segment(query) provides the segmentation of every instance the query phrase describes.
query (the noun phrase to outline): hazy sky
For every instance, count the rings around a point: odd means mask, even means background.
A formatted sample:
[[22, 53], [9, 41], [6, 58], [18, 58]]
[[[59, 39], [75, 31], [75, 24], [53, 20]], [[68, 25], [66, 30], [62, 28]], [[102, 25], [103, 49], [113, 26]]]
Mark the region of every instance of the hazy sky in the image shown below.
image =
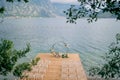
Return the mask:
[[64, 3], [77, 3], [77, 0], [51, 0], [51, 2]]

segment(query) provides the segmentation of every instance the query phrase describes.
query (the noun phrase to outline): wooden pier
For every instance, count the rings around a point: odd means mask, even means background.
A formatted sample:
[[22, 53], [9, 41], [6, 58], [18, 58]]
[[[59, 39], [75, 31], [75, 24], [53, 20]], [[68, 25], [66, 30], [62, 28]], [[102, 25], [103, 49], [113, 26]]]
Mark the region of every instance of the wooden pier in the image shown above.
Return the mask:
[[[49, 53], [41, 53], [37, 55], [37, 59], [39, 57], [41, 62], [42, 59], [42, 61], [46, 61], [47, 59], [48, 63], [47, 61], [48, 66], [46, 68], [45, 72], [43, 74], [42, 78], [40, 78], [34, 79], [37, 80], [87, 80], [87, 77], [84, 70], [80, 59], [79, 54], [75, 54], [69, 53], [68, 56], [70, 58], [60, 58], [62, 57], [57, 58], [52, 55]], [[36, 69], [41, 70], [41, 68], [39, 67], [37, 69], [37, 67], [32, 69], [35, 71], [38, 70]], [[29, 77], [32, 77], [30, 76], [27, 77], [30, 79], [26, 79], [28, 80], [34, 80], [33, 78], [31, 79]], [[39, 64], [38, 62], [37, 66], [39, 66], [40, 62]], [[40, 72], [39, 70], [38, 73]], [[42, 64], [44, 64], [43, 62]], [[34, 70], [35, 68], [36, 70]]]

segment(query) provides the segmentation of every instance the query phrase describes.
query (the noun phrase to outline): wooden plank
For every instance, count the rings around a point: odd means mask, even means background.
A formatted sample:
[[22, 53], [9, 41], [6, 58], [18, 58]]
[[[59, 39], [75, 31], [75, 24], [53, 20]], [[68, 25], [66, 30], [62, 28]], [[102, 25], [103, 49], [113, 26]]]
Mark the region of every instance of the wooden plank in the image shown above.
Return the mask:
[[[70, 63], [74, 65], [71, 66], [71, 65], [68, 66], [74, 67], [75, 70], [73, 72], [71, 71], [71, 75], [72, 74], [76, 76], [74, 79], [75, 80], [87, 80], [87, 77], [83, 68], [82, 64], [80, 60], [79, 54], [72, 54], [70, 53], [68, 54], [69, 58], [57, 58], [53, 56], [49, 53], [41, 53], [37, 55], [38, 58], [39, 56], [41, 60], [49, 60], [50, 62], [47, 69], [46, 68], [46, 73], [44, 75], [44, 79], [42, 80], [62, 80], [61, 75], [62, 77], [63, 71], [62, 73], [63, 67], [62, 69], [63, 65], [63, 61], [64, 62], [68, 63], [72, 61], [75, 62], [79, 62], [79, 65], [76, 65], [76, 66], [72, 63]], [[65, 80], [72, 80], [72, 79], [68, 77], [69, 78]], [[73, 68], [70, 69], [70, 68], [68, 69], [69, 73], [71, 69], [72, 70]], [[70, 76], [70, 74], [67, 75]]]

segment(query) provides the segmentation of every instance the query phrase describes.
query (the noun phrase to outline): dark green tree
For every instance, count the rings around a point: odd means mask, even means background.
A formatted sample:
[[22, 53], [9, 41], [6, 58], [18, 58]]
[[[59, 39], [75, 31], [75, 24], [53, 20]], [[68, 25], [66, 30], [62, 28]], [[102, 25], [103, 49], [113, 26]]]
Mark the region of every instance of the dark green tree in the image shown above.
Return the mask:
[[[14, 73], [11, 71], [14, 71], [14, 67], [16, 69], [17, 68], [16, 65], [17, 61], [21, 58], [26, 56], [26, 52], [27, 54], [30, 50], [30, 44], [27, 44], [27, 47], [22, 50], [18, 50], [14, 49], [14, 45], [12, 41], [8, 40], [1, 40], [0, 45], [0, 75], [6, 76], [10, 73]], [[20, 66], [28, 67], [29, 65], [26, 63], [27, 64], [23, 63], [25, 64], [19, 66], [22, 68], [24, 68]]]
[[13, 75], [19, 78], [27, 77], [24, 75], [23, 76], [23, 72], [26, 70], [29, 71], [33, 70], [31, 68], [31, 64], [27, 62], [24, 62], [24, 63], [16, 65], [14, 71], [13, 70]]
[[104, 57], [102, 57], [104, 60], [105, 62], [102, 66], [100, 63], [101, 67], [93, 67], [89, 69], [89, 75], [92, 76], [99, 75], [99, 76], [108, 80], [111, 78], [116, 78], [114, 79], [120, 78], [120, 41], [119, 43], [120, 39], [120, 35], [119, 32], [116, 36], [116, 42], [111, 43], [110, 47], [109, 45], [109, 49], [108, 53], [106, 53]]
[[113, 14], [112, 15], [116, 17], [117, 20], [120, 20], [120, 1], [118, 0], [78, 0], [79, 4], [79, 6], [71, 5], [71, 7], [67, 10], [63, 12], [66, 13], [67, 22], [74, 23], [76, 23], [76, 20], [80, 18], [87, 17], [89, 18], [87, 18], [88, 22], [97, 21], [98, 17], [98, 15], [102, 13], [107, 13], [105, 12], [109, 13]]
[[19, 78], [24, 78], [28, 76], [29, 75], [25, 75], [24, 72], [24, 71], [28, 70], [26, 71], [31, 71], [33, 69], [30, 67], [37, 65], [37, 64], [40, 59], [41, 58], [37, 58], [33, 59], [30, 63], [26, 62], [25, 62], [21, 64], [16, 65], [14, 70], [13, 71], [13, 75]]

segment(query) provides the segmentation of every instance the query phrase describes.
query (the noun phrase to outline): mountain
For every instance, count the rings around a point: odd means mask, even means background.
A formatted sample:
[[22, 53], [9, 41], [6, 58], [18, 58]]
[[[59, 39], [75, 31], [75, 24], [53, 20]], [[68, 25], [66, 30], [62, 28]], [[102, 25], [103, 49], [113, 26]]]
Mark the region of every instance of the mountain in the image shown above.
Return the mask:
[[27, 3], [22, 2], [18, 3], [20, 2], [9, 3], [4, 0], [0, 0], [0, 5], [5, 7], [6, 9], [5, 16], [20, 16], [25, 17], [29, 16], [34, 17], [52, 17], [56, 16], [55, 12], [55, 8], [50, 1], [51, 0], [29, 0], [29, 2]]
[[56, 14], [57, 14], [61, 16], [65, 16], [66, 15], [62, 12], [65, 11], [70, 8], [70, 6], [73, 4], [65, 3], [66, 4], [62, 3], [51, 3], [55, 6], [56, 10]]
[[99, 12], [98, 17], [99, 18], [115, 18], [115, 15], [110, 14], [112, 13], [107, 12], [105, 13]]
[[[17, 2], [11, 3], [6, 2], [6, 0], [0, 0], [0, 7], [3, 6], [6, 8], [5, 16], [12, 16], [27, 17], [53, 17], [60, 16], [64, 16], [66, 15], [62, 12], [65, 11], [71, 7], [69, 6], [73, 4], [71, 3], [51, 3], [50, 0], [29, 0], [29, 1], [28, 3], [20, 2], [21, 3]], [[102, 13], [101, 11], [98, 17], [103, 18], [113, 18], [114, 16], [109, 13], [102, 14]], [[72, 3], [75, 5], [77, 4]], [[79, 6], [78, 3], [77, 6]]]

